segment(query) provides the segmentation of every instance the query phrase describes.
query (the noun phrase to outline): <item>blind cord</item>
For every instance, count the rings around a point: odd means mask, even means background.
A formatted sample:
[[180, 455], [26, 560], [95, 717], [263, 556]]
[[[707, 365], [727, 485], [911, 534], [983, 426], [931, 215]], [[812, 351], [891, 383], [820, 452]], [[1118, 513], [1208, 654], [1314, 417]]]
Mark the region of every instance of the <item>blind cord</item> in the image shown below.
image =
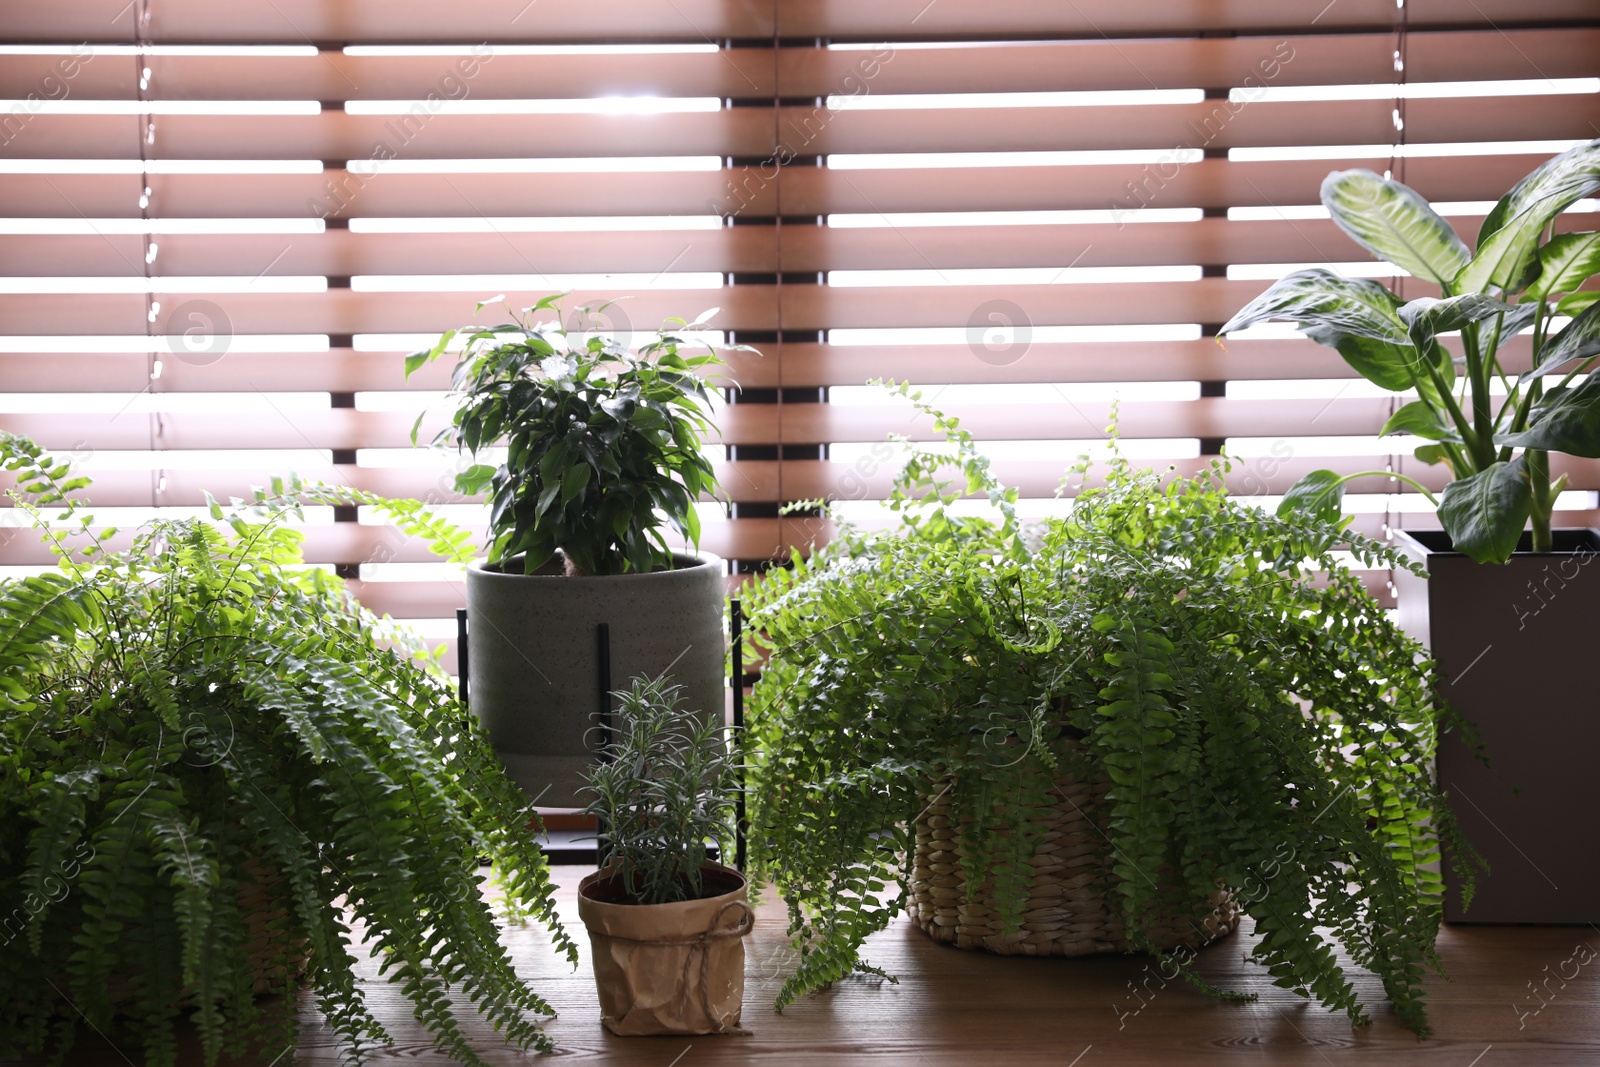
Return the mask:
[[[149, 160], [155, 137], [155, 117], [146, 106], [139, 111], [140, 126], [137, 137], [140, 166], [140, 189], [139, 200], [140, 218], [144, 223], [144, 248], [143, 275], [147, 283], [144, 295], [147, 337], [153, 342], [148, 346], [146, 392], [153, 395], [161, 367], [155, 340], [155, 325], [161, 310], [161, 304], [155, 299], [152, 266], [160, 250], [150, 226], [152, 189], [150, 183]], [[137, 15], [135, 21], [135, 79], [136, 99], [142, 105], [149, 104], [151, 77], [151, 0], [137, 0]], [[159, 411], [153, 406], [147, 418], [149, 448], [153, 453], [164, 428]], [[150, 475], [151, 507], [159, 506], [161, 470], [152, 467]]]
[[[1391, 158], [1391, 173], [1395, 181], [1405, 182], [1406, 106], [1407, 100], [1404, 88], [1407, 82], [1408, 11], [1404, 0], [1396, 0], [1398, 17], [1395, 34], [1394, 64], [1396, 79], [1396, 95], [1392, 118], [1395, 129], [1395, 148]], [[1391, 501], [1404, 495], [1405, 483], [1401, 482], [1394, 485], [1395, 493], [1385, 493], [1382, 533], [1384, 542], [1392, 542], [1396, 515]], [[1397, 450], [1389, 453], [1387, 469], [1391, 472], [1405, 473], [1404, 456]], [[1391, 418], [1398, 409], [1398, 398], [1392, 393], [1388, 399], [1388, 413]], [[1387, 578], [1387, 584], [1391, 595], [1395, 590], [1395, 572], [1391, 566]], [[1396, 290], [1403, 288], [1404, 279], [1397, 276], [1394, 280]], [[1403, 498], [1398, 512], [1403, 521], [1405, 511]]]

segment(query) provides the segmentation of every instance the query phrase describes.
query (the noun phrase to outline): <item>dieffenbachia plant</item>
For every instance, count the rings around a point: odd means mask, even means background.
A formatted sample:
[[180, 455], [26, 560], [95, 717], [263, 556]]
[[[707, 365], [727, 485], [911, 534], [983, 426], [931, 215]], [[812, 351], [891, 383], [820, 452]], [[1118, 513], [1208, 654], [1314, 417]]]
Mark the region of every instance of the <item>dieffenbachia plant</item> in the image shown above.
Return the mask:
[[[1600, 354], [1600, 292], [1583, 288], [1600, 270], [1600, 231], [1554, 233], [1554, 220], [1577, 201], [1600, 191], [1599, 139], [1560, 154], [1532, 171], [1499, 200], [1482, 224], [1475, 254], [1415, 190], [1362, 169], [1331, 173], [1322, 185], [1321, 200], [1341, 229], [1376, 256], [1441, 289], [1441, 296], [1402, 301], [1377, 281], [1348, 279], [1322, 268], [1296, 271], [1279, 280], [1224, 324], [1224, 334], [1267, 320], [1293, 320], [1306, 336], [1336, 349], [1361, 376], [1387, 389], [1417, 396], [1395, 412], [1380, 432], [1427, 439], [1414, 453], [1424, 463], [1445, 465], [1453, 477], [1438, 500], [1415, 480], [1394, 474], [1436, 502], [1441, 523], [1457, 550], [1482, 563], [1507, 561], [1530, 522], [1533, 551], [1551, 550], [1551, 512], [1567, 476], [1551, 479], [1550, 452], [1600, 459], [1600, 378], [1586, 373]], [[1373, 472], [1347, 474], [1318, 469], [1287, 492], [1280, 514], [1302, 509], [1338, 516], [1344, 483]], [[1526, 329], [1533, 353], [1525, 369], [1504, 356], [1508, 341]], [[1440, 339], [1459, 330], [1459, 356]]]

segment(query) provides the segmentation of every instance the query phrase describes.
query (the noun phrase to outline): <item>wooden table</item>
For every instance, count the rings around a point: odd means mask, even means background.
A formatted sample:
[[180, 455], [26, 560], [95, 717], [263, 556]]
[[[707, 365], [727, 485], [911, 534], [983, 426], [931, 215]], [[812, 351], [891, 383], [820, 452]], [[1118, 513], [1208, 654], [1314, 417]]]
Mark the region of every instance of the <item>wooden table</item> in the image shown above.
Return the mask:
[[[851, 979], [775, 1015], [771, 1001], [790, 968], [783, 908], [769, 896], [747, 941], [745, 1021], [751, 1037], [617, 1038], [602, 1030], [588, 959], [575, 971], [554, 956], [542, 928], [512, 928], [507, 935], [521, 972], [561, 1014], [546, 1027], [561, 1053], [542, 1062], [690, 1067], [730, 1064], [794, 1065], [861, 1064], [876, 1067], [984, 1067], [1015, 1064], [1079, 1065], [1256, 1064], [1476, 1067], [1600, 1064], [1600, 955], [1579, 967], [1573, 949], [1583, 943], [1600, 953], [1600, 930], [1586, 927], [1445, 927], [1438, 943], [1449, 977], [1428, 984], [1434, 1037], [1420, 1041], [1400, 1026], [1384, 1002], [1378, 980], [1363, 974], [1356, 983], [1374, 1023], [1361, 1029], [1273, 985], [1262, 968], [1242, 962], [1255, 938], [1240, 932], [1202, 951], [1198, 969], [1218, 985], [1261, 994], [1256, 1003], [1219, 1003], [1179, 982], [1161, 987], [1158, 972], [1142, 957], [1059, 959], [1002, 958], [935, 945], [903, 919], [870, 941], [868, 958], [899, 976], [898, 985]], [[375, 1060], [423, 1065], [452, 1062], [433, 1050], [403, 998], [376, 979], [369, 986], [369, 1002], [397, 1042]], [[340, 1063], [339, 1048], [307, 996], [302, 995], [300, 1044], [241, 1062], [257, 1067]], [[467, 1030], [492, 1064], [541, 1062], [505, 1048], [486, 1025], [469, 1016]], [[562, 916], [586, 950], [586, 935], [576, 917], [575, 886], [583, 870], [558, 867]], [[104, 1041], [84, 1040], [67, 1062], [105, 1067], [131, 1062]], [[182, 1063], [200, 1063], [192, 1041], [186, 1041]]]

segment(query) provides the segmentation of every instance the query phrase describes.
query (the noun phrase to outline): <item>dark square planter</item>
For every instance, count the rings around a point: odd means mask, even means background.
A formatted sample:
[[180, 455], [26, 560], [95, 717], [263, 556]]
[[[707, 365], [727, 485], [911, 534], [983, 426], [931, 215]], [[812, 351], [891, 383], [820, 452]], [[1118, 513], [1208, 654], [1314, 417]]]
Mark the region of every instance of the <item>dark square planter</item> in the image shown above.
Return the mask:
[[1531, 553], [1528, 534], [1507, 565], [1484, 565], [1451, 550], [1448, 535], [1434, 531], [1399, 532], [1395, 544], [1427, 568], [1426, 581], [1401, 570], [1395, 577], [1400, 625], [1429, 648], [1439, 664], [1443, 696], [1476, 727], [1491, 765], [1485, 767], [1455, 732], [1441, 740], [1436, 767], [1465, 837], [1490, 863], [1469, 909], [1463, 910], [1458, 885], [1445, 864], [1447, 922], [1577, 924], [1600, 923], [1600, 799], [1596, 762], [1600, 757], [1600, 678], [1593, 657], [1600, 656], [1600, 533], [1584, 529], [1555, 531], [1552, 553]]

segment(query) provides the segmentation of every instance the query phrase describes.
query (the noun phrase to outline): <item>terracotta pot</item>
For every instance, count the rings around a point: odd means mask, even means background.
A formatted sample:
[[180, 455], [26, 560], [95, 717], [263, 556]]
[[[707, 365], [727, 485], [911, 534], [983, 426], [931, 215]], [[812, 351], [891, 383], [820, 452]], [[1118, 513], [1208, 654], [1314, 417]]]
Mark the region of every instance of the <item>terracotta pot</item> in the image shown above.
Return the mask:
[[701, 899], [658, 905], [625, 904], [604, 898], [615, 895], [615, 881], [607, 870], [586, 876], [579, 884], [579, 913], [590, 934], [593, 963], [604, 1027], [617, 1035], [708, 1034], [745, 1033], [740, 1027], [744, 981], [743, 937], [753, 928], [754, 914], [748, 902], [746, 878], [731, 869], [709, 864], [704, 869], [706, 890], [721, 892]]
[[721, 716], [724, 705], [725, 659], [723, 562], [712, 554], [677, 556], [673, 570], [617, 575], [568, 577], [558, 561], [536, 575], [504, 573], [479, 561], [467, 568], [466, 593], [470, 647], [468, 670], [470, 709], [482, 722], [509, 776], [543, 807], [574, 808], [585, 805], [582, 772], [594, 763], [598, 734], [594, 729], [599, 702], [597, 624], [609, 624], [612, 689], [625, 689], [636, 675], [656, 676], [669, 668], [673, 682], [683, 685], [685, 706]]
[[1395, 544], [1426, 568], [1428, 579], [1396, 571], [1398, 621], [1411, 635], [1426, 644], [1439, 664], [1443, 697], [1476, 728], [1490, 765], [1485, 767], [1455, 731], [1440, 739], [1436, 771], [1467, 841], [1488, 861], [1491, 870], [1477, 879], [1476, 896], [1464, 909], [1460, 885], [1445, 864], [1447, 922], [1585, 924], [1600, 922], [1600, 848], [1595, 847], [1600, 822], [1594, 797], [1593, 760], [1600, 747], [1600, 722], [1589, 661], [1600, 624], [1600, 533], [1581, 530], [1553, 530], [1555, 552], [1532, 553], [1528, 534], [1506, 565], [1480, 564], [1450, 549], [1449, 537], [1439, 532], [1398, 532]]

